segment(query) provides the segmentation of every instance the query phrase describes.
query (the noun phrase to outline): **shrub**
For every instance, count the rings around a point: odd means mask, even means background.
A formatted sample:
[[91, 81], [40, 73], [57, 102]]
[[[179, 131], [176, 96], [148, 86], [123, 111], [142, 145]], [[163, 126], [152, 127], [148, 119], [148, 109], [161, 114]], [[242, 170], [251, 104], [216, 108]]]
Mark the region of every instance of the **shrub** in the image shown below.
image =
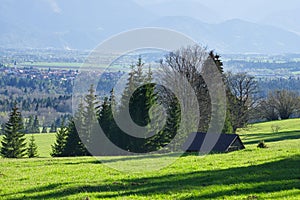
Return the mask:
[[260, 141], [257, 146], [259, 148], [268, 148], [264, 141]]

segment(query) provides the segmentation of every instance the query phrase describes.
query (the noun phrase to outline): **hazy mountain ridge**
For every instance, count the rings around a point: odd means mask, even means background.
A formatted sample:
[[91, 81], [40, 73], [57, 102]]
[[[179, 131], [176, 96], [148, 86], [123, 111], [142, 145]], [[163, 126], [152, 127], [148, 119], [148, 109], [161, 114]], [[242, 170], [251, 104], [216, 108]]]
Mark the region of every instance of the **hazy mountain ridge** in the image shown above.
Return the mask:
[[[238, 19], [230, 20], [219, 23], [208, 23], [202, 22], [199, 18], [210, 21], [204, 18], [206, 14], [196, 16], [196, 8], [191, 10], [198, 19], [185, 16], [158, 16], [169, 4], [163, 3], [156, 5], [156, 8], [162, 6], [157, 13], [153, 13], [154, 8], [148, 9], [131, 0], [126, 1], [120, 0], [104, 1], [90, 0], [88, 4], [84, 4], [79, 0], [73, 0], [71, 4], [68, 0], [53, 1], [55, 0], [28, 0], [24, 1], [12, 0], [3, 0], [0, 9], [0, 25], [3, 29], [0, 33], [0, 47], [5, 48], [23, 48], [27, 47], [36, 48], [45, 48], [50, 47], [57, 48], [92, 49], [102, 41], [111, 35], [134, 28], [150, 26], [170, 28], [184, 33], [193, 38], [201, 44], [222, 53], [298, 53], [300, 44], [300, 36], [294, 33], [284, 29], [284, 27], [280, 28], [246, 21]], [[177, 14], [183, 14], [194, 5], [199, 7], [199, 9], [205, 10], [205, 6], [201, 7], [201, 3], [194, 1], [195, 4], [187, 5], [177, 12]], [[166, 14], [171, 14], [173, 10], [182, 4], [178, 4], [172, 3], [168, 12], [166, 9]], [[214, 16], [214, 11], [206, 11]]]
[[203, 45], [207, 45], [209, 48], [214, 49], [223, 53], [286, 53], [299, 52], [300, 36], [294, 33], [275, 27], [267, 25], [262, 25], [237, 19], [229, 20], [215, 24], [208, 24], [192, 18], [186, 17], [175, 17], [163, 17], [150, 24], [154, 26], [170, 28], [185, 33]]

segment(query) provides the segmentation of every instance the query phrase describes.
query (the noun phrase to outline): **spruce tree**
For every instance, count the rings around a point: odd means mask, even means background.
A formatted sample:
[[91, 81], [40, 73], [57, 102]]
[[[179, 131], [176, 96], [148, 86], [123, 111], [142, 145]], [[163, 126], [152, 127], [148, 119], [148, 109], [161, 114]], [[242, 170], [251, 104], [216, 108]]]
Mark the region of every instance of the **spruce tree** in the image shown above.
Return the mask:
[[32, 135], [29, 141], [29, 142], [27, 150], [27, 154], [29, 158], [33, 158], [38, 156], [37, 149], [37, 145], [36, 145], [34, 136]]
[[39, 121], [37, 116], [36, 114], [33, 122], [32, 131], [32, 133], [39, 133], [40, 132], [39, 127], [40, 126]]
[[[169, 151], [175, 151], [179, 149], [177, 148], [181, 148], [181, 145], [184, 139], [184, 135], [178, 135], [178, 131], [181, 120], [181, 111], [180, 104], [178, 100], [172, 92], [163, 86], [159, 86], [157, 87], [158, 93], [158, 100], [164, 108], [165, 110], [165, 120], [166, 120], [164, 125], [161, 130], [156, 130], [155, 134], [153, 137], [149, 138], [149, 140], [147, 144], [147, 148], [151, 151], [158, 150], [165, 146], [169, 144], [173, 138], [177, 135], [177, 140], [178, 141], [173, 141], [173, 145], [171, 146], [170, 147]], [[156, 114], [154, 110], [153, 115], [154, 115], [156, 120], [160, 121], [160, 118], [162, 118], [161, 113], [162, 113], [159, 109]], [[168, 99], [166, 102], [166, 98]]]
[[11, 113], [8, 121], [5, 125], [4, 132], [4, 136], [2, 142], [1, 153], [2, 157], [11, 158], [20, 158], [26, 155], [26, 142], [23, 124], [23, 121], [21, 113], [18, 109], [17, 104], [15, 103]]
[[48, 133], [48, 129], [47, 131], [48, 128], [45, 126], [43, 126], [42, 133]]
[[85, 107], [83, 113], [83, 124], [81, 129], [79, 132], [81, 140], [82, 139], [84, 144], [89, 148], [95, 147], [94, 144], [95, 141], [98, 137], [98, 130], [99, 125], [98, 121], [99, 109], [97, 98], [95, 94], [95, 90], [93, 85], [91, 85], [89, 89], [89, 93], [85, 96], [84, 101]]
[[101, 106], [101, 109], [99, 113], [99, 122], [100, 126], [105, 134], [109, 137], [110, 137], [111, 131], [111, 124], [113, 116], [112, 115], [112, 111], [110, 103], [108, 98], [106, 97], [105, 97], [103, 102]]
[[52, 133], [57, 132], [57, 128], [55, 124], [56, 123], [52, 123], [50, 129], [50, 133]]
[[2, 125], [1, 123], [0, 130], [1, 128], [0, 135], [2, 135], [4, 134], [5, 127], [5, 123], [3, 123]]
[[26, 124], [26, 128], [25, 126], [26, 130], [26, 133], [33, 133], [32, 130], [33, 132], [33, 127], [34, 119], [33, 115], [30, 115]]
[[[227, 85], [226, 87], [227, 107], [226, 111], [226, 115], [223, 128], [222, 131], [222, 133], [234, 133], [234, 131], [232, 123], [232, 118], [231, 109], [230, 109], [232, 105], [231, 104], [233, 96], [233, 95]], [[219, 71], [222, 74], [223, 78], [224, 83], [225, 76], [224, 78], [223, 62], [220, 60], [220, 56], [218, 54], [214, 54], [214, 53], [212, 50], [209, 54], [210, 56], [213, 60]]]
[[168, 105], [167, 111], [167, 115], [166, 124], [163, 130], [163, 135], [160, 139], [159, 144], [159, 148], [160, 148], [170, 143], [173, 138], [177, 135], [178, 135], [178, 137], [176, 141], [174, 139], [173, 147], [172, 145], [170, 151], [177, 151], [181, 148], [183, 143], [186, 139], [186, 135], [181, 133], [178, 133], [179, 126], [181, 122], [181, 109], [180, 104], [178, 100], [175, 96], [173, 96], [169, 106]]
[[131, 72], [130, 70], [126, 85], [121, 98], [121, 104], [119, 106], [119, 113], [117, 114], [124, 114], [122, 113], [126, 108], [126, 103], [128, 104], [129, 101], [132, 93], [134, 92], [134, 78], [136, 74], [135, 65], [131, 65]]
[[130, 150], [134, 151], [135, 152], [142, 152], [146, 151], [145, 146], [148, 137], [150, 133], [151, 128], [150, 125], [150, 117], [149, 112], [151, 107], [154, 106], [155, 102], [155, 96], [154, 91], [155, 85], [153, 84], [148, 84], [148, 83], [138, 88], [133, 94], [131, 99], [130, 100], [129, 105], [129, 109], [130, 115], [133, 121], [138, 125], [147, 128], [148, 132], [147, 130], [145, 133], [139, 135], [139, 138], [133, 138], [135, 139], [130, 141]]
[[75, 121], [72, 119], [71, 119], [68, 124], [67, 130], [68, 132], [65, 146], [63, 151], [63, 155], [66, 156], [85, 156], [89, 155], [89, 154], [83, 143], [82, 143], [77, 130], [75, 125]]
[[[112, 107], [115, 101], [114, 98], [114, 93], [112, 89], [110, 93], [110, 98], [105, 97], [103, 102], [101, 106], [101, 109], [99, 113], [99, 124], [103, 132], [108, 139], [115, 144], [117, 144], [117, 146], [121, 138], [120, 138], [118, 133], [117, 126], [114, 120], [113, 115]], [[114, 154], [111, 149], [107, 149], [110, 147], [104, 142], [102, 142], [101, 153], [103, 155], [107, 155]]]
[[227, 111], [226, 116], [224, 123], [224, 126], [222, 132], [223, 133], [229, 134], [234, 133], [233, 128], [231, 121], [230, 113], [231, 112]]
[[95, 92], [93, 85], [91, 85], [89, 89], [89, 93], [84, 97], [84, 103], [82, 100], [80, 103], [77, 111], [74, 116], [69, 122], [67, 127], [63, 126], [57, 133], [56, 138], [56, 143], [52, 147], [52, 156], [86, 156], [90, 155], [90, 154], [85, 145], [91, 145], [92, 143], [93, 137], [97, 137], [97, 131], [96, 126], [99, 126], [98, 121], [97, 115], [99, 115], [97, 104], [98, 104], [96, 97]]
[[[120, 108], [118, 113], [118, 117], [122, 120], [127, 120], [125, 117], [128, 110], [132, 121], [137, 125], [146, 127], [150, 129], [148, 126], [150, 122], [149, 109], [154, 105], [156, 100], [155, 93], [155, 84], [151, 84], [152, 78], [152, 73], [150, 67], [147, 75], [144, 69], [144, 64], [141, 58], [139, 58], [136, 64], [131, 66], [131, 71], [129, 74], [128, 80], [125, 89], [121, 98], [121, 103]], [[139, 136], [140, 138], [134, 137], [119, 130], [118, 132], [120, 136], [119, 139], [119, 147], [125, 150], [128, 150], [132, 152], [139, 152], [141, 153], [146, 151], [145, 145], [147, 142], [147, 137], [149, 136], [149, 132]], [[132, 130], [129, 126], [127, 130]], [[123, 124], [127, 127], [129, 125]]]
[[86, 144], [90, 144], [92, 143], [91, 138], [93, 133], [94, 135], [94, 129], [98, 122], [97, 116], [98, 110], [97, 111], [98, 102], [96, 98], [94, 86], [92, 85], [91, 85], [88, 91], [90, 92], [85, 96], [84, 101], [85, 105], [85, 109], [83, 112], [83, 120], [84, 118], [83, 126], [82, 126], [84, 130], [82, 132], [85, 134], [81, 137], [85, 140]]
[[[75, 114], [73, 119], [70, 119], [69, 123], [68, 124], [68, 134], [66, 140], [66, 144], [64, 150], [64, 155], [67, 156], [86, 156], [90, 154], [88, 152], [81, 140], [79, 136], [78, 130], [82, 131], [84, 124], [83, 114], [84, 110], [84, 106], [82, 101], [81, 101], [78, 108], [77, 112]], [[76, 126], [75, 124], [76, 122]]]
[[52, 149], [51, 156], [54, 157], [60, 157], [64, 156], [64, 151], [66, 143], [67, 133], [68, 135], [67, 129], [64, 124], [64, 122], [63, 121], [60, 128], [56, 133], [56, 142], [52, 145]]

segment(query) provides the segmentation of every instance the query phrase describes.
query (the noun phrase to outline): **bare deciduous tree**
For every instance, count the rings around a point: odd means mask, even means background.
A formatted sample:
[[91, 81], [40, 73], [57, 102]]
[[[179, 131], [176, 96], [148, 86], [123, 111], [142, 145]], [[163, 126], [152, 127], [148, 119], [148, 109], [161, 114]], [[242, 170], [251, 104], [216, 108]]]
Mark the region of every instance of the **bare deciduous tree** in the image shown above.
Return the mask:
[[226, 75], [226, 77], [227, 85], [233, 96], [229, 97], [228, 97], [233, 128], [235, 132], [237, 128], [241, 128], [245, 126], [246, 126], [251, 117], [251, 113], [253, 109], [257, 102], [254, 96], [257, 91], [257, 82], [256, 82], [254, 77], [246, 73], [240, 73], [234, 74], [230, 72], [229, 71]]
[[[270, 120], [279, 119], [277, 118], [283, 119], [287, 119], [293, 114], [298, 111], [300, 106], [299, 102], [299, 98], [298, 94], [292, 91], [284, 90], [275, 90], [277, 91], [270, 92], [268, 95], [267, 99], [262, 102], [261, 110], [262, 116]], [[274, 114], [273, 118], [268, 115], [269, 114]]]
[[[200, 116], [199, 119], [198, 131], [207, 132], [209, 124], [212, 119], [218, 117], [211, 117], [217, 115], [215, 110], [212, 108], [212, 104], [216, 104], [218, 103], [215, 99], [219, 98], [214, 98], [214, 102], [212, 102], [211, 95], [218, 96], [217, 93], [221, 93], [222, 89], [225, 91], [224, 84], [221, 75], [223, 71], [222, 68], [222, 63], [217, 63], [219, 57], [214, 55], [212, 52], [208, 53], [206, 49], [198, 45], [194, 45], [180, 49], [167, 55], [165, 59], [161, 61], [162, 68], [164, 71], [163, 79], [168, 80], [174, 80], [174, 76], [173, 78], [172, 75], [177, 73], [183, 75], [191, 86], [196, 96], [198, 102]], [[182, 92], [183, 98], [189, 98], [188, 92]], [[182, 88], [182, 91], [185, 91], [189, 87], [181, 86], [177, 88]], [[183, 81], [177, 78], [179, 82], [178, 84], [183, 84]], [[214, 81], [218, 77], [219, 82]], [[215, 93], [211, 94], [210, 95], [210, 90]], [[214, 67], [217, 66], [218, 68]]]
[[257, 118], [267, 119], [268, 121], [277, 120], [279, 119], [278, 113], [273, 103], [270, 102], [269, 99], [264, 99], [259, 102], [259, 105], [257, 111]]
[[[198, 126], [198, 131], [207, 131], [207, 129], [211, 115], [210, 116], [210, 111], [211, 107], [208, 89], [206, 83], [201, 75], [202, 69], [204, 63], [207, 59], [208, 55], [206, 51], [201, 47], [197, 45], [180, 49], [167, 55], [161, 63], [163, 71], [163, 78], [167, 85], [176, 84], [175, 88], [178, 90], [178, 94], [181, 95], [178, 99], [186, 99], [184, 104], [190, 107], [194, 107], [194, 102], [190, 102], [191, 91], [192, 92], [195, 92], [196, 96], [197, 96], [200, 113], [200, 122]], [[183, 76], [189, 83], [184, 82], [184, 80], [178, 76], [179, 74]], [[189, 90], [188, 83], [192, 87], [193, 91]], [[197, 116], [191, 116], [190, 121], [194, 121], [193, 117], [199, 117]], [[196, 115], [194, 113], [190, 115]]]

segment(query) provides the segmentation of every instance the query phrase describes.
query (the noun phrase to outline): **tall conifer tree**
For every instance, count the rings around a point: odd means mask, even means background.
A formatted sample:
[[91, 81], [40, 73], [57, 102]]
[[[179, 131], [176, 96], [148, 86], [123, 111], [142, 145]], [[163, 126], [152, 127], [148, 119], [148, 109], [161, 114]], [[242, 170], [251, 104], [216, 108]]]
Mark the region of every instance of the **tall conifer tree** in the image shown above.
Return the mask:
[[66, 140], [68, 132], [63, 119], [63, 121], [60, 128], [56, 133], [56, 142], [52, 145], [52, 149], [51, 156], [56, 157], [60, 157], [65, 156], [64, 152], [66, 143]]
[[1, 153], [2, 157], [11, 158], [20, 158], [26, 155], [26, 142], [23, 124], [23, 121], [21, 113], [18, 109], [17, 104], [15, 103], [11, 113], [8, 121], [5, 125], [4, 132], [4, 136], [2, 142]]
[[[64, 155], [69, 156], [86, 156], [90, 154], [88, 152], [81, 140], [79, 136], [78, 130], [81, 131], [83, 130], [84, 122], [83, 114], [84, 110], [84, 106], [82, 100], [79, 104], [78, 109], [74, 116], [74, 118], [70, 120], [67, 128], [68, 134], [66, 140], [66, 144], [64, 150]], [[76, 126], [75, 124], [76, 122]]]

